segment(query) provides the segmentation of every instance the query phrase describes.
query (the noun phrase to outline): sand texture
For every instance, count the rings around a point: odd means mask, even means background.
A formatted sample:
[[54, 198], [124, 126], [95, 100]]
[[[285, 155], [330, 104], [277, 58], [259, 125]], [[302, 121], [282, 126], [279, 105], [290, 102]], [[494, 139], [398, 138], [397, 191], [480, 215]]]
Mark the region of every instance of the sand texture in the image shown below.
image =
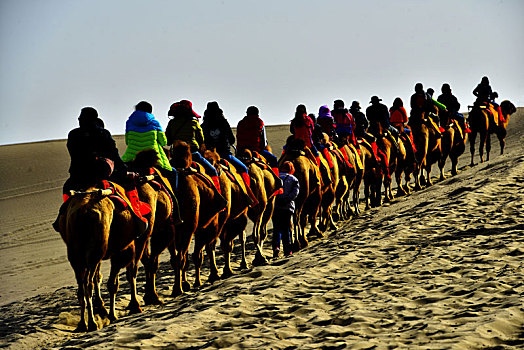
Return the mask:
[[[359, 217], [338, 224], [339, 228], [289, 258], [272, 260], [270, 265], [240, 271], [240, 254], [236, 248], [232, 263], [237, 275], [189, 292], [175, 299], [170, 297], [174, 279], [167, 252], [162, 255], [157, 284], [158, 291], [165, 302], [164, 306], [146, 306], [140, 315], [128, 315], [125, 309], [129, 300], [129, 288], [122, 271], [116, 309], [120, 318], [114, 325], [99, 317], [100, 330], [89, 333], [73, 333], [80, 316], [73, 272], [67, 260], [65, 245], [51, 226], [61, 202], [61, 187], [67, 176], [68, 158], [64, 140], [0, 147], [0, 208], [1, 212], [0, 265], [0, 346], [15, 349], [61, 348], [192, 349], [224, 348], [241, 349], [385, 349], [393, 348], [426, 349], [524, 349], [524, 109], [511, 116], [505, 154], [500, 157], [498, 142], [494, 136], [490, 161], [470, 167], [469, 147], [460, 160], [458, 175], [439, 182], [437, 166], [433, 171], [434, 185], [388, 204], [363, 212]], [[267, 129], [274, 153], [278, 155], [288, 133], [288, 126], [274, 126]], [[105, 286], [109, 262], [104, 262], [103, 297], [109, 302]], [[144, 277], [140, 267], [138, 282], [138, 293], [143, 295]], [[223, 266], [223, 254], [217, 250], [219, 269]], [[203, 282], [210, 270], [204, 264]], [[117, 137], [119, 148], [123, 151], [122, 137]], [[193, 282], [193, 269], [191, 265], [188, 278]], [[249, 253], [252, 261], [254, 252], [249, 244]], [[272, 252], [266, 243], [267, 256]]]

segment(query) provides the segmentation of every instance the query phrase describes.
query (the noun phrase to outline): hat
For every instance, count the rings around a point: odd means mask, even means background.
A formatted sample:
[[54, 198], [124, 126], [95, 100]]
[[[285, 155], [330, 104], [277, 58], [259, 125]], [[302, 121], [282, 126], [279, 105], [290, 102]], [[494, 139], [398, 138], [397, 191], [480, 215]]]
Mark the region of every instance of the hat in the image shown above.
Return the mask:
[[183, 100], [174, 103], [170, 106], [170, 110], [168, 112], [168, 116], [175, 116], [175, 113], [185, 111], [189, 112], [192, 116], [196, 118], [200, 118], [200, 115], [193, 111], [192, 104], [189, 100]]
[[351, 105], [350, 109], [354, 109], [359, 110], [361, 109], [360, 105], [358, 101], [353, 101]]
[[372, 96], [370, 102], [371, 103], [379, 103], [377, 102], [382, 101], [382, 99], [381, 99], [377, 96]]
[[295, 172], [294, 164], [292, 162], [288, 161], [287, 161], [283, 163], [280, 169], [282, 172], [287, 173], [291, 175]]

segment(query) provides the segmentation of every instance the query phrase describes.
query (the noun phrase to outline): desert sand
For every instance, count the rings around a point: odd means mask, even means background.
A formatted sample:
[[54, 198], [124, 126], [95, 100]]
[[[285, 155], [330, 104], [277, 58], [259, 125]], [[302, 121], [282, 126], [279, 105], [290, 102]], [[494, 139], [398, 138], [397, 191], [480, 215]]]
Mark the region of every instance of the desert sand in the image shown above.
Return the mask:
[[[165, 302], [164, 306], [146, 306], [140, 315], [127, 315], [125, 308], [129, 299], [128, 286], [122, 272], [117, 308], [120, 319], [110, 326], [106, 319], [97, 319], [102, 329], [89, 333], [74, 333], [79, 314], [74, 276], [66, 256], [65, 245], [51, 226], [61, 203], [61, 187], [66, 178], [69, 160], [64, 140], [5, 146], [0, 147], [0, 316], [0, 346], [14, 349], [83, 348], [181, 348], [340, 349], [405, 348], [508, 349], [524, 347], [524, 112], [522, 108], [510, 118], [506, 153], [501, 156], [495, 136], [490, 161], [470, 167], [469, 147], [460, 160], [458, 175], [439, 182], [437, 166], [433, 172], [434, 185], [384, 206], [366, 211], [349, 221], [339, 223], [339, 228], [289, 258], [272, 260], [270, 265], [239, 271], [239, 253], [232, 262], [238, 274], [228, 279], [209, 284], [175, 299], [170, 297], [173, 279], [168, 253], [164, 252], [157, 281], [159, 293]], [[288, 133], [288, 126], [270, 126], [267, 133], [274, 153], [278, 155]], [[143, 292], [144, 276], [139, 269], [138, 292]], [[125, 149], [122, 136], [116, 136], [120, 152]], [[222, 253], [218, 251], [218, 264], [222, 266]], [[104, 262], [105, 279], [109, 262]], [[104, 284], [104, 298], [108, 301]]]

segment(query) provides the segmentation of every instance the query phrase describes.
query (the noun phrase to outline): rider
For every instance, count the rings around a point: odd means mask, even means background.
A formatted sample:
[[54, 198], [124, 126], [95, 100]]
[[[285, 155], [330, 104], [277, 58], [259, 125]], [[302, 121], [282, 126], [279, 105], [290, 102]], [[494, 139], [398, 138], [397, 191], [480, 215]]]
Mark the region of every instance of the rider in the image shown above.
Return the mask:
[[370, 132], [377, 137], [379, 132], [378, 127], [379, 123], [384, 131], [384, 136], [388, 137], [393, 144], [398, 150], [398, 145], [397, 141], [399, 134], [398, 130], [390, 124], [390, 117], [388, 109], [386, 105], [380, 103], [381, 99], [377, 96], [372, 96], [370, 102], [371, 106], [366, 109], [366, 115], [370, 123]]
[[366, 139], [370, 143], [376, 139], [372, 135], [367, 132], [368, 126], [369, 128], [369, 123], [365, 115], [361, 110], [360, 103], [357, 101], [353, 101], [349, 110], [354, 119], [355, 123], [355, 137], [360, 138]]
[[231, 153], [231, 146], [236, 142], [231, 128], [221, 109], [216, 101], [207, 102], [207, 107], [204, 113], [203, 122], [201, 125], [203, 132], [206, 148], [210, 149], [214, 148], [221, 158], [225, 159], [233, 165], [244, 181], [249, 196], [255, 203], [255, 198], [250, 187], [250, 178], [248, 172], [248, 168], [237, 158]]
[[67, 147], [71, 160], [69, 171], [70, 176], [63, 186], [63, 199], [65, 203], [69, 198], [70, 190], [83, 190], [95, 185], [102, 180], [110, 180], [120, 184], [126, 192], [135, 213], [142, 224], [141, 233], [147, 228], [147, 220], [141, 215], [146, 215], [150, 210], [147, 205], [143, 205], [138, 201], [138, 197], [133, 180], [128, 176], [127, 167], [121, 159], [115, 142], [110, 132], [103, 128], [103, 122], [98, 116], [98, 112], [93, 107], [86, 107], [81, 110], [79, 118], [79, 128], [74, 129], [68, 134]]
[[481, 80], [481, 81], [473, 91], [473, 93], [477, 98], [474, 105], [479, 106], [483, 104], [488, 105], [490, 101], [492, 98], [492, 89], [490, 85], [489, 80], [487, 76], [484, 76]]
[[344, 102], [340, 99], [334, 101], [334, 106], [331, 115], [333, 116], [336, 126], [335, 131], [339, 138], [347, 140], [348, 144], [352, 144], [357, 147], [357, 144], [355, 134], [355, 127], [356, 129], [354, 118], [344, 106]]
[[290, 132], [294, 135], [295, 139], [300, 139], [304, 141], [306, 147], [310, 149], [315, 157], [318, 165], [320, 165], [319, 152], [313, 141], [313, 131], [315, 126], [312, 120], [308, 115], [305, 106], [301, 104], [296, 107], [295, 117], [291, 120], [290, 127]]
[[265, 158], [276, 175], [277, 177], [279, 174], [278, 165], [278, 161], [277, 157], [267, 150], [269, 145], [267, 140], [264, 122], [262, 120], [259, 116], [259, 109], [255, 106], [251, 106], [247, 108], [246, 115], [237, 125], [237, 154], [245, 149], [249, 149], [258, 152]]
[[459, 113], [460, 105], [457, 98], [453, 95], [449, 83], [444, 83], [441, 88], [442, 94], [438, 97], [437, 101], [445, 105], [450, 115], [453, 119], [457, 120], [463, 130], [467, 133], [471, 132], [470, 131], [465, 122], [465, 118], [463, 114]]
[[168, 116], [172, 117], [166, 129], [167, 144], [172, 145], [175, 140], [180, 140], [189, 143], [193, 161], [194, 161], [203, 166], [206, 172], [211, 178], [218, 192], [221, 193], [220, 185], [217, 171], [216, 170], [211, 163], [204, 158], [199, 151], [204, 143], [204, 138], [202, 129], [198, 121], [199, 115], [192, 109], [192, 103], [188, 100], [182, 100], [172, 104], [168, 112]]
[[322, 132], [327, 134], [329, 137], [331, 141], [335, 135], [335, 122], [333, 116], [332, 118], [331, 112], [328, 106], [324, 105], [319, 108], [319, 111], [317, 121], [318, 125], [320, 125]]
[[[162, 174], [167, 177], [170, 183], [176, 184], [176, 174], [171, 166], [163, 148], [167, 144], [167, 140], [164, 131], [152, 113], [153, 108], [151, 104], [145, 101], [141, 101], [135, 107], [135, 111], [131, 114], [126, 123], [125, 141], [127, 146], [126, 150], [122, 157], [123, 162], [129, 163], [134, 161], [138, 153], [144, 150], [154, 150], [157, 156], [157, 165]], [[173, 203], [173, 217], [175, 224], [181, 223], [177, 198], [174, 193], [170, 193]], [[137, 202], [138, 196], [136, 189], [126, 193], [131, 202]]]
[[406, 125], [408, 118], [406, 109], [404, 108], [402, 99], [400, 97], [396, 97], [389, 111], [390, 113], [390, 123], [402, 134], [408, 136], [412, 146], [414, 152], [416, 152], [416, 148], [414, 144], [413, 137], [410, 129]]
[[152, 105], [145, 101], [140, 101], [135, 107], [135, 111], [131, 114], [126, 123], [125, 141], [127, 146], [125, 153], [121, 156], [124, 162], [132, 162], [140, 151], [148, 149], [152, 149], [158, 154], [158, 166], [171, 172], [172, 168], [166, 155], [162, 147], [167, 144], [166, 136], [161, 126], [152, 113]]
[[409, 124], [412, 125], [412, 123], [420, 123], [428, 121], [431, 126], [435, 131], [437, 137], [441, 137], [441, 131], [433, 119], [434, 118], [429, 117], [429, 113], [432, 109], [434, 105], [434, 100], [424, 91], [422, 83], [417, 83], [415, 86], [415, 93], [411, 96], [410, 101], [411, 112], [410, 113]]

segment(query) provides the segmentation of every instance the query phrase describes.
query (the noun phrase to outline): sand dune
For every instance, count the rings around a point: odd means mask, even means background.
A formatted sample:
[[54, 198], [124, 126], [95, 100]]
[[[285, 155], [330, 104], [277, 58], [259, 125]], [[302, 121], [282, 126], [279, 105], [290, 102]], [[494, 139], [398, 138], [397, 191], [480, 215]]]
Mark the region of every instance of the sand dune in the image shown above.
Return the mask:
[[[165, 302], [164, 306], [147, 306], [141, 315], [127, 315], [125, 309], [129, 299], [127, 282], [122, 281], [117, 305], [120, 321], [111, 325], [100, 318], [101, 330], [87, 334], [72, 333], [79, 319], [73, 273], [65, 255], [65, 246], [50, 226], [59, 207], [61, 186], [67, 174], [68, 158], [63, 141], [1, 147], [0, 158], [0, 208], [2, 212], [0, 250], [0, 303], [2, 321], [0, 345], [15, 349], [40, 348], [297, 348], [301, 349], [378, 348], [524, 348], [524, 153], [524, 111], [520, 108], [510, 122], [506, 153], [501, 157], [494, 137], [491, 161], [469, 168], [469, 152], [461, 158], [459, 174], [395, 202], [365, 212], [358, 218], [339, 224], [339, 229], [289, 258], [272, 261], [271, 265], [239, 271], [239, 253], [232, 262], [238, 275], [173, 299], [169, 296], [174, 279], [165, 253], [158, 278], [158, 290]], [[288, 132], [287, 126], [268, 128], [270, 142], [276, 154]], [[143, 293], [144, 277], [139, 271], [139, 293]], [[221, 252], [217, 263], [222, 266]]]

